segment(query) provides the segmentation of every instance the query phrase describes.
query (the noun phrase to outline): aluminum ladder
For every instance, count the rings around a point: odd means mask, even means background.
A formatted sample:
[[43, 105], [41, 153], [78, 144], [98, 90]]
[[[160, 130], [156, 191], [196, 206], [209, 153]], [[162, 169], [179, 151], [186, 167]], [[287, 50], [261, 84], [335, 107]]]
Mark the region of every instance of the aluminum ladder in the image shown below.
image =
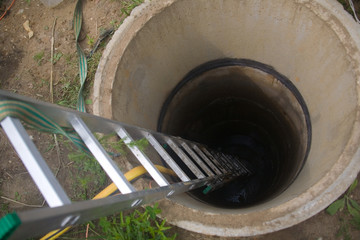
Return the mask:
[[[215, 151], [202, 144], [118, 122], [93, 115], [79, 112], [52, 104], [38, 101], [8, 92], [0, 90], [0, 100], [13, 100], [28, 104], [39, 111], [62, 127], [74, 129], [109, 177], [117, 187], [122, 194], [101, 199], [72, 202], [67, 195], [30, 138], [20, 120], [13, 117], [6, 117], [1, 122], [1, 126], [49, 206], [39, 209], [20, 212], [16, 214], [21, 224], [14, 229], [9, 239], [24, 239], [35, 235], [39, 236], [50, 231], [81, 223], [127, 209], [135, 207], [202, 187], [215, 189], [219, 186], [240, 176], [245, 176], [251, 174], [249, 169], [238, 157]], [[94, 135], [95, 132], [106, 134], [116, 133], [125, 143], [131, 142], [135, 138], [146, 138], [149, 143], [149, 147], [153, 148], [166, 167], [172, 169], [178, 177], [178, 181], [170, 180], [163, 175], [154, 165], [153, 161], [142, 151], [137, 146], [127, 145], [129, 149], [152, 178], [157, 183], [159, 187], [139, 191], [129, 182]]]

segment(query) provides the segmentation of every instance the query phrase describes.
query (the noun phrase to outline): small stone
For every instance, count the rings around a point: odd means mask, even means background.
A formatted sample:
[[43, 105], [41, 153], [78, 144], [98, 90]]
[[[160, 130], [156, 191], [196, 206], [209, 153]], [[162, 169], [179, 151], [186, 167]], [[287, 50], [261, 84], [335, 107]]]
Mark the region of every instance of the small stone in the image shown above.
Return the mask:
[[30, 25], [29, 20], [26, 20], [23, 24], [24, 29], [28, 32], [28, 35], [29, 39], [33, 37], [34, 34], [30, 27]]
[[33, 31], [30, 31], [28, 34], [29, 39], [31, 39], [32, 38], [34, 34]]

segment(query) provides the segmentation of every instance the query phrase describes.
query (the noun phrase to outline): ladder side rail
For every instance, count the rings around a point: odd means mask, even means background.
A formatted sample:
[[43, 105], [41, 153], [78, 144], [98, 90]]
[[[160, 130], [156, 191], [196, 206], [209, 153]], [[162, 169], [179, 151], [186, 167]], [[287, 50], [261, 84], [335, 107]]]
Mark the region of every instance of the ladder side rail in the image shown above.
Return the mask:
[[21, 160], [50, 207], [57, 207], [68, 204], [72, 204], [70, 200], [61, 186], [32, 141], [24, 128], [19, 120], [15, 118], [10, 117], [6, 117], [2, 122], [1, 120], [1, 125], [10, 141], [18, 154]]
[[[210, 185], [208, 185], [212, 187], [211, 188], [206, 194], [207, 194], [213, 191], [218, 189], [219, 188], [220, 188], [226, 184], [232, 181], [238, 177], [238, 175], [234, 174], [229, 174], [225, 176], [218, 180], [217, 182], [213, 183]], [[240, 176], [242, 176], [241, 174]]]
[[[52, 230], [82, 223], [128, 209], [136, 207], [140, 205], [146, 204], [165, 198], [179, 194], [201, 187], [205, 186], [214, 182], [224, 175], [218, 175], [220, 176], [209, 177], [201, 179], [197, 179], [187, 182], [177, 183], [163, 187], [135, 192], [127, 194], [119, 195], [96, 200], [90, 200], [79, 202], [75, 202], [70, 205], [54, 208], [44, 208], [17, 213], [22, 223], [14, 232], [9, 239], [26, 239], [30, 237], [36, 237], [35, 234], [38, 235], [44, 234]], [[30, 235], [32, 232], [33, 236]]]

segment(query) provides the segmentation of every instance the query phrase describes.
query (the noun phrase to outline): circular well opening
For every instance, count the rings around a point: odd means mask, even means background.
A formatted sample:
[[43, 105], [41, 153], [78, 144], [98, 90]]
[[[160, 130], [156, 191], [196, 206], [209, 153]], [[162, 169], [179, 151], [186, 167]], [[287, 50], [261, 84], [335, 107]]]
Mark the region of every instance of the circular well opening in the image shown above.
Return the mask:
[[[317, 0], [311, 1], [262, 1], [219, 0], [215, 1], [170, 0], [151, 0], [136, 8], [116, 32], [106, 48], [95, 77], [93, 101], [95, 114], [156, 131], [162, 106], [171, 92], [191, 69], [212, 60], [225, 58], [250, 59], [267, 64], [288, 77], [301, 93], [310, 112], [312, 129], [310, 153], [302, 170], [300, 160], [289, 167], [295, 174], [289, 174], [277, 188], [272, 189], [276, 192], [260, 200], [256, 206], [236, 209], [221, 208], [198, 201], [186, 194], [176, 195], [159, 203], [164, 217], [171, 223], [181, 228], [205, 234], [223, 236], [249, 236], [262, 234], [286, 228], [309, 218], [325, 208], [342, 194], [354, 180], [359, 170], [359, 66], [359, 55], [360, 38], [358, 33], [359, 27], [336, 1]], [[294, 122], [303, 150], [299, 149], [293, 156], [306, 156], [309, 143], [306, 136], [308, 129], [304, 122], [303, 111], [296, 103], [296, 97], [289, 95], [295, 101], [287, 101], [285, 97], [280, 96], [278, 103]], [[269, 72], [256, 68], [252, 72], [264, 77]], [[291, 117], [291, 108], [294, 108], [300, 117]], [[267, 95], [271, 96], [270, 88], [261, 88]], [[297, 175], [296, 167], [297, 163], [301, 172]], [[280, 89], [279, 78], [275, 77]], [[257, 84], [266, 84], [265, 80]], [[200, 97], [193, 103], [199, 103]]]
[[296, 178], [304, 164], [310, 149], [311, 139], [311, 127], [309, 113], [302, 96], [290, 80], [269, 66], [255, 61], [244, 59], [220, 59], [202, 64], [189, 72], [170, 94], [163, 105], [158, 122], [158, 131], [202, 143], [222, 152], [236, 155], [250, 167], [252, 174], [247, 177], [240, 177], [218, 189], [207, 194], [203, 194], [201, 189], [195, 190], [190, 193], [192, 197], [211, 205], [222, 208], [239, 208], [246, 207], [264, 202], [276, 196], [285, 190]]

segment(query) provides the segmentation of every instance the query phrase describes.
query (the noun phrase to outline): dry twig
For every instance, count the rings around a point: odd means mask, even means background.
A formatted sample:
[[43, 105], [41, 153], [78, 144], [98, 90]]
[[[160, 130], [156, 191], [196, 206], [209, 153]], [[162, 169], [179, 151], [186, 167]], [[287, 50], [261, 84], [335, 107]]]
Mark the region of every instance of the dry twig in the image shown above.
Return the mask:
[[4, 199], [11, 202], [21, 205], [34, 208], [40, 208], [43, 206], [39, 205], [33, 205], [20, 202], [13, 199], [8, 198], [4, 196], [0, 196], [0, 198]]
[[87, 239], [85, 240], [89, 239], [88, 238], [89, 224], [89, 222], [87, 225], [85, 238]]
[[52, 31], [51, 44], [51, 62], [50, 79], [50, 100], [52, 104], [54, 102], [53, 95], [53, 68], [54, 62], [53, 64], [54, 48], [54, 41], [55, 43], [54, 37], [55, 27], [57, 18], [55, 18], [53, 25]]

